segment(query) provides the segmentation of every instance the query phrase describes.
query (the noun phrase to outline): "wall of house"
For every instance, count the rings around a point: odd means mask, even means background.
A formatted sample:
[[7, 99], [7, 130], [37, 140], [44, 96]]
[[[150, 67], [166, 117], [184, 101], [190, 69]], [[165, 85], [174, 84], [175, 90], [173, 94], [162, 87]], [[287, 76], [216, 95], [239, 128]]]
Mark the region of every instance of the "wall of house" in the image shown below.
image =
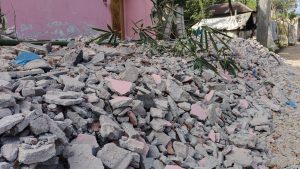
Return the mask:
[[[7, 17], [10, 26], [16, 25], [18, 37], [26, 39], [40, 39], [44, 40], [49, 39], [54, 39], [71, 38], [80, 35], [87, 35], [94, 32], [89, 28], [93, 26], [105, 29], [107, 24], [111, 25], [110, 0], [35, 0], [0, 0], [0, 7]], [[152, 7], [151, 0], [125, 0], [125, 15], [126, 37], [130, 38], [133, 34], [132, 29], [132, 20], [144, 19], [147, 25], [151, 24], [149, 15]]]
[[141, 20], [143, 21], [139, 23], [144, 23], [144, 26], [150, 26], [152, 22], [150, 16], [153, 4], [152, 4], [151, 0], [125, 0], [124, 6], [125, 10], [124, 9], [125, 15], [125, 25], [126, 35], [126, 39], [136, 39], [137, 36], [134, 36], [134, 30], [132, 29], [133, 25], [133, 22], [137, 22]]

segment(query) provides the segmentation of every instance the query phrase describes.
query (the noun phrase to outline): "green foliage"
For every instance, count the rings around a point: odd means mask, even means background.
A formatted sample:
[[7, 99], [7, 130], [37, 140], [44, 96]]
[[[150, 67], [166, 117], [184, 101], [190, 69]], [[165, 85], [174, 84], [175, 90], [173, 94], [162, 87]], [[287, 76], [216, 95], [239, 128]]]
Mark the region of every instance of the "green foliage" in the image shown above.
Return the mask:
[[[210, 6], [215, 4], [226, 3], [229, 1], [227, 0], [186, 0], [185, 7], [184, 16], [185, 14], [185, 20], [187, 21], [187, 25], [193, 25], [201, 20], [201, 19], [210, 17], [211, 15], [210, 11], [207, 11], [207, 8]], [[256, 0], [236, 0], [231, 2], [240, 2], [246, 5], [251, 8], [251, 9], [256, 10]]]
[[153, 37], [157, 36], [156, 35], [156, 27], [152, 27], [150, 26], [144, 27], [143, 20], [141, 20], [137, 22], [133, 22], [134, 26], [132, 29], [134, 30], [135, 34], [139, 35], [140, 39], [139, 41], [142, 43], [147, 43], [153, 45], [157, 45], [157, 42]]
[[272, 3], [272, 8], [275, 14], [276, 19], [280, 19], [282, 20], [292, 18], [296, 17], [295, 16], [295, 14], [296, 0], [273, 0]]
[[[202, 29], [200, 37], [200, 43], [201, 45], [199, 46], [202, 52], [210, 53], [214, 57], [215, 61], [221, 65], [222, 69], [227, 71], [231, 74], [235, 76], [236, 76], [236, 71], [238, 71], [239, 70], [235, 62], [232, 58], [228, 57], [226, 57], [226, 51], [230, 51], [230, 46], [229, 48], [228, 43], [231, 39], [232, 38], [222, 32], [212, 28], [205, 26], [207, 27], [202, 27]], [[218, 73], [216, 67], [218, 66], [210, 64], [206, 59], [202, 57], [201, 59], [197, 58], [195, 61], [195, 65], [194, 67], [201, 70], [204, 68], [210, 69], [215, 72]], [[212, 46], [212, 49], [209, 47]]]
[[[177, 5], [174, 0], [151, 0], [154, 4], [156, 18], [161, 21], [156, 27], [144, 26], [143, 20], [133, 23], [134, 25], [133, 29], [135, 33], [135, 35], [139, 35], [140, 38], [137, 42], [145, 45], [150, 47], [151, 54], [156, 54], [171, 53], [175, 56], [189, 56], [194, 58], [194, 68], [201, 71], [204, 69], [210, 69], [218, 74], [218, 66], [227, 71], [232, 75], [236, 75], [237, 67], [234, 60], [228, 56], [226, 52], [231, 51], [231, 50], [228, 44], [231, 38], [222, 32], [208, 27], [202, 27], [200, 36], [197, 36], [194, 32], [184, 38], [177, 38], [174, 43], [170, 43], [165, 41], [161, 43], [153, 37], [163, 36], [161, 34], [161, 27], [164, 27], [163, 22], [167, 17], [170, 13], [177, 12], [174, 10]], [[118, 45], [118, 38], [119, 32], [115, 31], [108, 25], [108, 30], [104, 30], [97, 28], [92, 28], [95, 30], [104, 33], [91, 41], [93, 41], [99, 44], [110, 44], [114, 46]], [[197, 0], [199, 6], [203, 9], [207, 6], [213, 3], [217, 2], [217, 0], [207, 1], [201, 0]], [[203, 11], [201, 15], [206, 15]]]
[[256, 10], [257, 5], [256, 0], [236, 0], [236, 2], [240, 2], [246, 5], [250, 8], [254, 10]]
[[99, 28], [92, 28], [93, 30], [101, 32], [102, 34], [97, 37], [93, 39], [89, 42], [88, 43], [94, 42], [100, 45], [101, 44], [109, 44], [113, 46], [117, 46], [119, 43], [119, 39], [118, 37], [120, 36], [120, 32], [112, 29], [110, 25], [107, 25], [108, 30], [104, 30]]
[[211, 15], [209, 11], [207, 11], [207, 8], [212, 5], [215, 4], [227, 2], [229, 0], [186, 0], [184, 15], [185, 15], [185, 20], [187, 21], [187, 25], [192, 25], [204, 18], [206, 18], [210, 16]]
[[201, 70], [201, 71], [205, 69], [209, 69], [217, 73], [218, 71], [216, 67], [210, 63], [209, 62], [208, 60], [203, 57], [199, 57], [201, 58], [196, 58], [194, 61], [194, 69]]

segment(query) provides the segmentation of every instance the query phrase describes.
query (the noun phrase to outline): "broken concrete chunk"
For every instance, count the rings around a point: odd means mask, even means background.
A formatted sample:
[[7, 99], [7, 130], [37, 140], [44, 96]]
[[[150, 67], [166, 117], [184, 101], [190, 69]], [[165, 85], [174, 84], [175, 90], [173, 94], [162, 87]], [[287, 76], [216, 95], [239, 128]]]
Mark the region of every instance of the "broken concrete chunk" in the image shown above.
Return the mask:
[[12, 164], [11, 164], [7, 162], [0, 162], [0, 169], [11, 169], [12, 168]]
[[197, 117], [197, 119], [202, 121], [207, 120], [205, 119], [209, 116], [207, 116], [207, 112], [199, 105], [198, 104], [194, 104], [191, 106], [191, 110], [190, 114], [195, 117]]
[[230, 160], [242, 166], [243, 167], [250, 167], [253, 161], [253, 157], [250, 154], [251, 150], [240, 148], [234, 147], [230, 153], [225, 156], [226, 160]]
[[8, 161], [15, 161], [17, 157], [18, 153], [18, 144], [16, 143], [10, 143], [8, 144], [4, 144], [1, 148], [1, 153], [4, 158]]
[[127, 66], [126, 64], [126, 67], [125, 72], [121, 75], [123, 80], [130, 82], [134, 82], [138, 79], [139, 75], [139, 70], [134, 66], [131, 65]]
[[160, 109], [164, 111], [168, 111], [169, 107], [168, 100], [162, 98], [160, 99], [154, 99], [154, 101], [156, 108]]
[[64, 66], [68, 66], [68, 67], [70, 66], [77, 65], [77, 64], [82, 62], [83, 60], [83, 51], [81, 50], [74, 50], [72, 51], [68, 54], [63, 57], [63, 64]]
[[62, 130], [58, 125], [59, 124], [50, 118], [51, 117], [46, 116], [47, 122], [49, 126], [49, 132], [55, 135], [61, 142], [65, 144], [68, 143], [68, 139], [65, 134]]
[[9, 73], [12, 78], [21, 78], [26, 76], [37, 75], [46, 73], [43, 71], [45, 70], [39, 69], [34, 69], [30, 70], [22, 71], [9, 72]]
[[67, 91], [69, 92], [62, 92], [48, 91], [44, 97], [45, 102], [52, 104], [55, 104], [65, 106], [69, 106], [79, 104], [84, 100], [81, 97], [82, 94], [77, 92]]
[[14, 127], [14, 131], [17, 133], [18, 133], [24, 130], [29, 124], [31, 120], [33, 120], [41, 115], [39, 112], [40, 111], [33, 110], [35, 111], [29, 111], [25, 113], [24, 112], [25, 117], [23, 121], [22, 121]]
[[131, 82], [118, 80], [113, 79], [109, 78], [106, 78], [106, 83], [108, 87], [111, 91], [115, 92], [120, 95], [125, 95], [131, 92], [133, 85]]
[[235, 145], [240, 147], [244, 147], [255, 148], [258, 140], [257, 136], [254, 134], [243, 131], [238, 132], [240, 133], [231, 134], [229, 137], [229, 140]]
[[30, 43], [22, 43], [22, 45], [24, 45], [29, 48], [30, 51], [34, 51], [36, 53], [41, 55], [45, 55], [47, 54], [49, 49], [48, 50], [46, 46], [37, 45]]
[[95, 136], [86, 134], [79, 134], [72, 142], [72, 144], [86, 144], [90, 145], [95, 149], [99, 147], [99, 144], [98, 144]]
[[166, 113], [166, 112], [163, 111], [163, 110], [155, 108], [151, 108], [150, 111], [151, 116], [154, 118], [164, 118]]
[[156, 74], [152, 74], [151, 76], [154, 81], [157, 85], [161, 84], [162, 80], [161, 76]]
[[190, 95], [185, 91], [177, 84], [173, 80], [169, 79], [167, 79], [166, 83], [167, 87], [167, 91], [175, 102], [184, 102], [188, 101], [188, 100], [190, 97]]
[[239, 105], [238, 106], [244, 109], [247, 109], [249, 107], [249, 103], [246, 99], [242, 99], [239, 101]]
[[167, 146], [170, 141], [171, 141], [171, 137], [166, 134], [163, 132], [153, 132], [155, 137], [157, 138], [159, 143], [165, 146]]
[[219, 109], [218, 104], [214, 103], [213, 103], [209, 105], [206, 112], [207, 112], [208, 119], [210, 123], [210, 124], [215, 125], [217, 122], [222, 113], [220, 107]]
[[169, 127], [173, 125], [168, 121], [158, 118], [154, 118], [150, 123], [150, 127], [151, 126], [153, 130], [160, 132], [161, 132], [166, 128], [164, 127]]
[[265, 96], [264, 96], [259, 99], [258, 100], [259, 102], [263, 104], [268, 108], [274, 111], [279, 111], [280, 109], [280, 105], [275, 104], [272, 100], [269, 99]]
[[173, 144], [173, 147], [175, 151], [176, 156], [181, 158], [184, 159], [187, 157], [188, 153], [188, 145], [187, 147], [184, 143], [175, 141]]
[[28, 70], [40, 68], [45, 69], [50, 69], [50, 65], [44, 60], [40, 59], [36, 59], [36, 60], [31, 61], [25, 64], [27, 65], [24, 65], [24, 68]]
[[149, 145], [149, 150], [147, 156], [147, 157], [154, 158], [159, 158], [161, 154], [158, 149], [157, 146], [151, 145]]
[[126, 134], [129, 134], [127, 135], [131, 138], [138, 138], [140, 136], [139, 132], [135, 129], [134, 128], [132, 124], [128, 123], [122, 123], [121, 125], [124, 130]]
[[137, 141], [139, 140], [128, 138], [130, 139], [125, 138], [124, 139], [120, 139], [119, 141], [120, 147], [124, 148], [131, 151], [141, 154], [144, 152], [144, 146], [145, 146], [143, 142]]
[[212, 169], [218, 166], [220, 163], [217, 158], [210, 156], [206, 156], [208, 157], [205, 157], [199, 161], [199, 166], [204, 168], [207, 169]]
[[70, 166], [70, 169], [84, 169], [82, 168], [91, 169], [104, 169], [103, 163], [102, 163], [101, 159], [98, 158], [92, 155], [81, 154], [79, 155], [75, 155], [71, 157], [68, 158], [68, 162]]
[[204, 70], [203, 71], [202, 76], [207, 82], [211, 80], [211, 79], [215, 77], [215, 72], [214, 72], [211, 70], [206, 69]]
[[65, 91], [73, 91], [77, 92], [81, 91], [81, 90], [85, 85], [85, 84], [76, 79], [65, 75], [61, 75], [59, 78], [61, 82], [65, 85], [64, 90]]
[[180, 115], [180, 111], [177, 105], [173, 99], [169, 96], [168, 97], [168, 102], [170, 106], [170, 110], [174, 118], [176, 118]]
[[6, 108], [12, 106], [13, 106], [17, 103], [15, 103], [15, 99], [12, 95], [0, 92], [0, 108]]
[[1, 80], [0, 78], [0, 87], [9, 87], [10, 83], [9, 81]]
[[146, 111], [144, 105], [144, 103], [142, 101], [138, 100], [133, 100], [131, 105], [130, 106], [132, 107], [132, 111], [139, 115], [144, 116], [146, 116]]
[[104, 115], [100, 116], [100, 124], [101, 126], [100, 133], [102, 137], [106, 137], [112, 140], [116, 140], [120, 138], [123, 131], [120, 127], [118, 123], [114, 121], [109, 117]]
[[46, 120], [43, 116], [41, 116], [35, 119], [30, 121], [29, 125], [32, 132], [36, 135], [37, 135], [48, 132], [49, 131], [49, 127], [47, 122], [47, 118]]
[[32, 164], [46, 161], [55, 156], [56, 152], [55, 145], [53, 144], [48, 144], [42, 145], [39, 147], [32, 148], [28, 148], [25, 144], [23, 144], [19, 147], [18, 160], [19, 162], [25, 164]]
[[251, 125], [254, 126], [259, 126], [266, 125], [270, 124], [270, 120], [268, 118], [268, 114], [264, 113], [258, 112], [253, 118], [250, 122]]
[[0, 134], [2, 134], [7, 131], [9, 130], [16, 125], [21, 122], [24, 118], [25, 117], [21, 114], [17, 114], [13, 115], [7, 116], [1, 119], [0, 120]]
[[62, 113], [60, 113], [56, 115], [53, 119], [56, 121], [64, 121], [64, 114]]
[[109, 143], [105, 145], [104, 146], [97, 154], [97, 157], [101, 159], [104, 165], [110, 168], [120, 168], [125, 169], [131, 164], [129, 163], [137, 162], [137, 160], [131, 156], [133, 156], [133, 154], [129, 151], [124, 149], [117, 146], [113, 143]]
[[211, 90], [204, 98], [204, 99], [206, 102], [210, 102], [214, 95], [215, 91], [213, 90]]
[[126, 107], [130, 106], [133, 100], [132, 98], [126, 97], [115, 97], [115, 98], [109, 101], [111, 105], [113, 108], [114, 109], [120, 108], [122, 107]]
[[12, 115], [12, 111], [10, 109], [6, 108], [0, 108], [0, 119], [7, 116]]
[[178, 107], [186, 111], [190, 111], [191, 109], [191, 104], [187, 102], [182, 102], [184, 103], [180, 103], [179, 102]]
[[183, 168], [177, 165], [168, 165], [163, 169], [183, 169]]
[[98, 53], [94, 56], [93, 57], [91, 61], [90, 62], [95, 65], [97, 65], [101, 63], [105, 60], [105, 56], [104, 52], [100, 52]]
[[87, 126], [87, 120], [83, 118], [76, 112], [68, 111], [67, 114], [67, 118], [71, 119], [71, 120], [73, 124], [77, 129], [81, 129], [86, 130]]
[[71, 145], [66, 147], [64, 154], [65, 155], [68, 157], [68, 161], [70, 166], [70, 168], [79, 169], [89, 167], [87, 168], [96, 169], [104, 169], [103, 163], [102, 163], [101, 159], [96, 157], [93, 155], [92, 146], [88, 144], [73, 144]]
[[92, 145], [88, 144], [68, 144], [70, 145], [66, 146], [63, 152], [63, 156], [67, 158], [74, 156], [85, 155], [93, 155], [93, 149]]
[[145, 168], [143, 169], [149, 169], [154, 168], [153, 162], [154, 164], [154, 158], [145, 158], [147, 159], [143, 159], [143, 164], [142, 165], [144, 166], [141, 166]]
[[9, 81], [7, 82], [11, 81], [11, 77], [9, 72], [0, 72], [0, 80]]
[[97, 93], [93, 93], [91, 94], [87, 94], [87, 102], [90, 103], [95, 103], [99, 102], [100, 99], [99, 98], [96, 94]]
[[34, 87], [30, 88], [23, 88], [22, 91], [22, 96], [25, 97], [31, 97], [38, 96], [42, 96], [47, 92], [41, 87]]

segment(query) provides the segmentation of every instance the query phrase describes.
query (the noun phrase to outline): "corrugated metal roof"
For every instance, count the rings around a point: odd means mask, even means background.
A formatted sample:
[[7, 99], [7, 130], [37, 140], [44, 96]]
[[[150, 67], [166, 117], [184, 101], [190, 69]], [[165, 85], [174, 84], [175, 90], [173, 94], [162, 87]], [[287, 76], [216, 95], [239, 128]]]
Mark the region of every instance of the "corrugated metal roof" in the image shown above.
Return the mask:
[[[230, 15], [230, 11], [229, 4], [227, 3], [221, 3], [223, 4], [218, 4], [210, 6], [209, 6], [207, 10], [211, 12], [213, 16], [221, 16]], [[233, 2], [232, 4], [233, 10], [237, 12], [237, 14], [239, 14], [251, 12], [256, 12], [247, 6], [239, 2]]]

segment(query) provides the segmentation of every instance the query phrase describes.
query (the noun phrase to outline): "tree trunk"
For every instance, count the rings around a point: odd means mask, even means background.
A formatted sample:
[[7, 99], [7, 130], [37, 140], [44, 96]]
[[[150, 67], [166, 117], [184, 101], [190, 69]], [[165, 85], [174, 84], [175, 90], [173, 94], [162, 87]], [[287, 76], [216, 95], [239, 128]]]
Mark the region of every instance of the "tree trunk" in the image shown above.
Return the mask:
[[178, 35], [181, 39], [182, 38], [186, 36], [185, 31], [184, 13], [183, 7], [179, 6], [177, 7], [176, 8], [176, 22]]
[[263, 46], [268, 47], [268, 30], [271, 14], [271, 0], [258, 0], [257, 7], [257, 41], [261, 43]]
[[229, 7], [230, 9], [230, 13], [232, 17], [234, 14], [234, 12], [231, 0], [228, 0]]
[[174, 14], [173, 13], [169, 13], [168, 18], [167, 16], [166, 24], [164, 29], [164, 33], [163, 35], [164, 39], [169, 40], [172, 33], [172, 26], [174, 18]]

